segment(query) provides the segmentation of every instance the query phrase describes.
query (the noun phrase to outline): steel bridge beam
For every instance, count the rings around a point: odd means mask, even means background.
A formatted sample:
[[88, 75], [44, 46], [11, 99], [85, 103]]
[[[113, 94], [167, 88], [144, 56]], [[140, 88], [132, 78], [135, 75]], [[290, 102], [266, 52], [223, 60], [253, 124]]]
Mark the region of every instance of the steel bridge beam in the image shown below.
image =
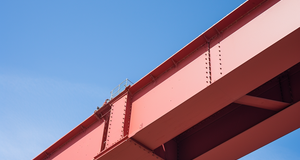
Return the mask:
[[34, 160], [50, 159], [54, 160], [71, 159], [93, 159], [97, 160], [124, 159], [138, 160], [143, 159], [151, 160], [158, 159], [175, 160], [200, 159], [237, 159], [270, 142], [300, 127], [300, 52], [300, 21], [298, 15], [300, 15], [300, 0], [276, 0], [272, 1], [264, 0], [249, 0], [202, 34], [163, 63], [132, 86], [128, 87], [121, 93], [99, 109], [91, 116], [39, 155]]

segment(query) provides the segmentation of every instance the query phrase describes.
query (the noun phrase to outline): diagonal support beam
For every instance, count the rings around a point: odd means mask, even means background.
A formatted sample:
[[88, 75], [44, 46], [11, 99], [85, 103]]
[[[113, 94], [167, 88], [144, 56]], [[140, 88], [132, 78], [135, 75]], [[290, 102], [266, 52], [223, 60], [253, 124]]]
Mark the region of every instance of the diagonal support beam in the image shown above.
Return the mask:
[[291, 104], [287, 103], [268, 99], [252, 96], [246, 95], [242, 97], [234, 102], [235, 103], [250, 106], [265, 109], [276, 111], [279, 111], [285, 108]]

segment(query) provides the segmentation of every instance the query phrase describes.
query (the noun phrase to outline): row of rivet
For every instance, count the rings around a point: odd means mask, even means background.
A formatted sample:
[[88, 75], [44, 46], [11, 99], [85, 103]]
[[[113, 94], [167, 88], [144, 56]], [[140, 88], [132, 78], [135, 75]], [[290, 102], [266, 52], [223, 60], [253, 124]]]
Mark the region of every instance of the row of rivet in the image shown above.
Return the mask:
[[111, 115], [113, 115], [114, 105], [112, 105], [111, 108], [111, 113], [108, 127], [108, 130], [106, 142], [106, 147], [110, 146], [109, 145], [109, 139], [110, 135], [109, 137], [111, 126], [111, 124], [113, 116]]
[[[110, 145], [113, 145], [120, 141], [121, 140], [122, 140], [124, 133], [124, 124], [126, 109], [127, 97], [125, 97], [126, 101], [125, 99], [124, 111], [123, 116], [122, 128], [121, 132], [120, 139], [119, 139], [115, 142], [114, 142]], [[109, 145], [108, 140], [109, 142], [109, 138], [110, 128], [111, 130], [110, 126], [111, 126], [113, 110], [115, 108], [113, 108], [114, 106], [112, 105], [110, 121], [108, 129], [108, 133], [106, 146], [108, 147]]]
[[[129, 133], [130, 122], [131, 112], [132, 104], [131, 103], [127, 103], [127, 105], [130, 105], [126, 108], [128, 109], [128, 113], [127, 117], [128, 115], [127, 124], [127, 133], [124, 134], [128, 135]], [[130, 94], [128, 94], [127, 96], [128, 98]]]
[[155, 157], [157, 158], [155, 159], [160, 159], [160, 157], [159, 157], [154, 153], [145, 148], [137, 143], [132, 141], [133, 140], [129, 140], [129, 142], [130, 142], [137, 146], [141, 149], [149, 154], [150, 154]]
[[[206, 53], [205, 54], [205, 59], [206, 75], [206, 82], [207, 84], [211, 84], [212, 82], [211, 64], [211, 56], [210, 49], [210, 45], [208, 42], [208, 49]], [[222, 66], [222, 61], [221, 46], [219, 41], [217, 46], [218, 48], [218, 50], [219, 54], [218, 52], [219, 70], [220, 71], [219, 74], [221, 75], [223, 74], [222, 69], [223, 69]]]
[[207, 43], [208, 47], [207, 45], [208, 48], [206, 53], [205, 54], [205, 61], [206, 77], [206, 82], [207, 84], [211, 84], [211, 78], [212, 80], [211, 75], [211, 62], [210, 47], [210, 42]]
[[125, 120], [126, 110], [127, 99], [128, 95], [125, 97], [125, 100], [124, 108], [123, 112], [124, 110], [123, 115], [122, 128], [121, 133], [121, 137], [125, 136], [124, 135], [124, 127], [125, 123], [124, 125]]
[[221, 47], [220, 42], [218, 43], [219, 57], [219, 62], [220, 68], [219, 66], [220, 70], [220, 75], [222, 75], [222, 60]]

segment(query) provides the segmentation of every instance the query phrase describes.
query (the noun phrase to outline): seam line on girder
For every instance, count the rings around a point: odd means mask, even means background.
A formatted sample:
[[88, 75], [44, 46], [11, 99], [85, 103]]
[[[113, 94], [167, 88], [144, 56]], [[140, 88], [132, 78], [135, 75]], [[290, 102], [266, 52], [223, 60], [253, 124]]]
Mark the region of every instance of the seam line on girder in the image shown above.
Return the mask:
[[206, 37], [205, 39], [207, 43], [207, 52], [205, 54], [206, 59], [205, 57], [205, 59], [206, 63], [205, 61], [206, 67], [205, 67], [206, 69], [206, 82], [208, 85], [212, 83], [212, 75], [211, 70], [212, 72], [211, 67], [211, 59], [210, 46], [210, 42]]

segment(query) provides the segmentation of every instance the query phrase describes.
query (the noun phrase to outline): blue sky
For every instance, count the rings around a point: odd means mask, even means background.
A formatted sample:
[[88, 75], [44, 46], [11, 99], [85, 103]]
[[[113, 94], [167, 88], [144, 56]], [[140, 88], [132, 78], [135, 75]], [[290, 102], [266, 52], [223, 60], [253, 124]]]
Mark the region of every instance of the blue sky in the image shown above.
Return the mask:
[[[0, 1], [0, 124], [0, 159], [6, 160], [22, 160], [32, 159], [92, 114], [97, 106], [101, 106], [105, 99], [109, 97], [109, 92], [127, 77], [133, 82], [137, 81], [192, 40], [245, 1], [241, 0], [216, 0], [208, 1], [200, 0], [178, 1], [126, 1], [114, 0], [110, 1], [96, 0], [79, 1], [75, 0], [45, 0], [41, 1], [33, 0], [13, 0], [9, 1]], [[298, 130], [246, 156], [241, 160], [264, 159], [282, 160], [287, 159], [300, 159], [300, 131]]]

